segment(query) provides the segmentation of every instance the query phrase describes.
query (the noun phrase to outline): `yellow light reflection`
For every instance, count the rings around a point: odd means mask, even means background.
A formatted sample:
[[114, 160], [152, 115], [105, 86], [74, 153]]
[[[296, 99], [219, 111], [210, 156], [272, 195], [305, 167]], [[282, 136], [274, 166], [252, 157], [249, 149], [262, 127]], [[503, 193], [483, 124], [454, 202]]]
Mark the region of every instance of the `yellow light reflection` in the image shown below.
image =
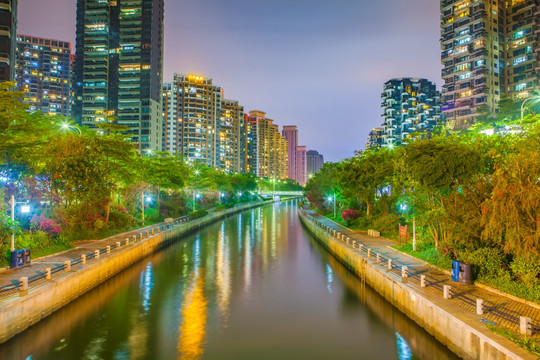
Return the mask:
[[189, 360], [196, 360], [201, 358], [204, 352], [204, 347], [206, 340], [206, 326], [208, 314], [208, 302], [205, 297], [204, 292], [204, 281], [202, 276], [192, 280], [190, 285], [186, 292], [181, 312], [182, 319], [182, 323], [179, 329], [179, 336], [178, 349], [179, 355], [178, 359]]

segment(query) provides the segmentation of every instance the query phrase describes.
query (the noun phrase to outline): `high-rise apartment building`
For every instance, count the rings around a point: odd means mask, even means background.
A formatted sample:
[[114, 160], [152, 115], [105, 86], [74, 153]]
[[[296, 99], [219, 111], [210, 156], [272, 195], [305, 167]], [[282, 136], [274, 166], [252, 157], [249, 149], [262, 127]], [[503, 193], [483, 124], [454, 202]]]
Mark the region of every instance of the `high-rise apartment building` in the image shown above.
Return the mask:
[[17, 11], [17, 4], [18, 0], [0, 0], [0, 81], [15, 81], [16, 46]]
[[221, 106], [221, 112], [219, 138], [220, 144], [220, 161], [219, 168], [228, 173], [246, 173], [247, 163], [247, 125], [245, 120], [244, 107], [239, 105], [238, 101], [223, 99]]
[[127, 126], [132, 140], [140, 150], [149, 149], [162, 150], [162, 102], [163, 50], [163, 32], [164, 0], [121, 0], [111, 1], [77, 0], [76, 55], [74, 77], [74, 96], [73, 117], [80, 123], [92, 127], [101, 122], [110, 121]]
[[247, 146], [248, 154], [248, 172], [252, 172], [259, 177], [264, 177], [274, 179], [287, 179], [289, 174], [288, 169], [288, 143], [279, 131], [278, 125], [273, 124], [273, 120], [266, 118], [266, 113], [261, 111], [256, 110], [249, 112], [248, 125], [247, 123], [248, 142]]
[[16, 73], [17, 89], [24, 92], [23, 101], [29, 105], [29, 111], [40, 111], [49, 115], [61, 115], [66, 117], [70, 116], [71, 96], [70, 92], [71, 62], [71, 44], [66, 41], [55, 40], [23, 35], [17, 35], [17, 56]]
[[308, 179], [311, 175], [318, 173], [323, 166], [324, 164], [324, 158], [322, 154], [315, 150], [309, 150], [306, 154], [306, 163], [307, 175]]
[[306, 184], [307, 180], [306, 166], [307, 164], [306, 153], [307, 151], [306, 146], [297, 146], [296, 151], [296, 176], [295, 180], [302, 186]]
[[442, 51], [441, 60], [443, 65], [442, 76], [444, 83], [442, 92], [443, 100], [443, 110], [449, 123], [459, 127], [466, 127], [480, 114], [495, 115], [498, 103], [503, 95], [507, 95], [516, 100], [527, 98], [539, 87], [540, 69], [538, 64], [539, 50], [538, 23], [540, 19], [539, 4], [538, 0], [441, 0], [441, 45]]
[[164, 86], [163, 113], [166, 118], [164, 128], [165, 150], [172, 153], [178, 153], [184, 156], [188, 161], [196, 161], [216, 168], [220, 168], [220, 127], [222, 111], [222, 91], [220, 87], [213, 84], [212, 79], [197, 75], [174, 74], [172, 83]]
[[283, 126], [282, 133], [283, 137], [287, 140], [288, 144], [288, 164], [289, 162], [288, 178], [296, 180], [297, 178], [297, 158], [298, 136], [298, 131], [297, 126], [291, 125]]
[[367, 149], [372, 148], [378, 148], [382, 147], [384, 142], [383, 141], [384, 130], [381, 128], [375, 128], [370, 131], [368, 138], [365, 148]]
[[443, 117], [441, 116], [440, 95], [436, 88], [435, 84], [425, 79], [411, 78], [401, 78], [389, 80], [385, 83], [383, 92], [381, 95], [382, 100], [383, 120], [382, 128], [384, 132], [382, 136], [383, 142], [383, 146], [392, 146], [401, 144], [401, 142], [409, 137], [413, 132], [428, 132], [435, 126], [443, 122]]

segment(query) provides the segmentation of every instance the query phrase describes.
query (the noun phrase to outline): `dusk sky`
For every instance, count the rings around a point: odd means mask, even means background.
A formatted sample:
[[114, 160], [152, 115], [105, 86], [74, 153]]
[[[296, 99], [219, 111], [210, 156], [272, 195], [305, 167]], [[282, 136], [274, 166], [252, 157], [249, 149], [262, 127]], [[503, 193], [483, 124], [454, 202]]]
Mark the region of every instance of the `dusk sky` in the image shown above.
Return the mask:
[[[299, 144], [321, 152], [327, 161], [335, 161], [352, 156], [355, 150], [363, 149], [370, 129], [381, 125], [380, 93], [384, 82], [394, 77], [424, 77], [441, 86], [439, 38], [439, 0], [223, 0], [165, 0], [165, 35], [164, 82], [171, 81], [173, 73], [194, 73], [213, 78], [214, 83], [224, 88], [226, 98], [237, 100], [248, 110], [262, 110], [279, 125], [297, 125], [299, 129]], [[19, 16], [18, 33], [70, 41], [74, 52], [76, 9], [76, 0], [19, 0]]]

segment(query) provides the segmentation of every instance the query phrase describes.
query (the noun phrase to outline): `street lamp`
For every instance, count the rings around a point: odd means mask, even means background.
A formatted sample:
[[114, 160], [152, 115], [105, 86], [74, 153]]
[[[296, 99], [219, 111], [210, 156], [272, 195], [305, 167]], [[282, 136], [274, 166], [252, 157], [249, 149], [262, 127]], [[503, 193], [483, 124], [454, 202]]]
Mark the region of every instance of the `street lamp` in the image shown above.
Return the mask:
[[61, 126], [62, 129], [67, 130], [71, 130], [78, 134], [80, 137], [82, 134], [82, 133], [81, 129], [74, 125], [71, 125], [67, 123], [62, 123]]
[[540, 97], [536, 96], [538, 97], [527, 98], [529, 99], [524, 100], [522, 104], [521, 105], [521, 110], [520, 125], [523, 121], [524, 109], [524, 105], [528, 102], [532, 102], [540, 100]]
[[[29, 213], [30, 211], [30, 207], [27, 202], [16, 202], [13, 194], [8, 202], [11, 207], [11, 220], [14, 221], [15, 219], [15, 205], [18, 204], [24, 204], [21, 208], [21, 213]], [[16, 232], [12, 231], [11, 240], [11, 252], [15, 251], [15, 241], [14, 243], [15, 237], [15, 233]]]
[[[413, 237], [412, 239], [413, 251], [416, 251], [416, 246], [415, 227], [415, 215], [413, 210]], [[402, 213], [403, 213], [407, 212], [408, 208], [408, 207], [407, 203], [403, 202], [401, 203], [399, 203], [399, 208]], [[414, 208], [413, 209], [414, 211]]]
[[328, 201], [333, 201], [333, 206], [334, 210], [333, 215], [334, 213], [334, 220], [336, 217], [336, 200], [335, 193], [334, 191], [334, 195], [333, 197], [331, 196], [328, 197]]
[[197, 194], [194, 190], [193, 195], [193, 212], [195, 212], [196, 206], [195, 207], [196, 201], [196, 199], [199, 199], [201, 195], [198, 192]]
[[144, 192], [141, 193], [142, 212], [142, 221], [144, 226], [145, 217], [145, 213], [144, 215], [145, 209], [145, 199], [147, 203], [151, 202], [152, 200], [153, 199], [149, 196], [146, 196], [146, 200]]

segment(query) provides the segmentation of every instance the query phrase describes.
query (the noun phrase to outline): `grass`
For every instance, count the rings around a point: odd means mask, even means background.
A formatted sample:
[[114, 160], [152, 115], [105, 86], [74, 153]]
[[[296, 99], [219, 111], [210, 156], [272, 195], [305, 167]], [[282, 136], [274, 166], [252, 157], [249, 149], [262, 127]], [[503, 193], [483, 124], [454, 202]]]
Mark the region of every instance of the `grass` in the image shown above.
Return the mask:
[[540, 359], [540, 343], [537, 342], [538, 338], [514, 333], [513, 331], [492, 325], [487, 324], [488, 329], [493, 332], [498, 334], [514, 342], [524, 349], [530, 352], [535, 355]]
[[394, 246], [395, 249], [408, 254], [414, 257], [429, 263], [433, 265], [447, 270], [451, 270], [451, 259], [447, 257], [441, 257], [433, 244], [417, 243], [417, 250], [413, 251], [412, 243], [408, 243], [410, 244], [398, 246]]

